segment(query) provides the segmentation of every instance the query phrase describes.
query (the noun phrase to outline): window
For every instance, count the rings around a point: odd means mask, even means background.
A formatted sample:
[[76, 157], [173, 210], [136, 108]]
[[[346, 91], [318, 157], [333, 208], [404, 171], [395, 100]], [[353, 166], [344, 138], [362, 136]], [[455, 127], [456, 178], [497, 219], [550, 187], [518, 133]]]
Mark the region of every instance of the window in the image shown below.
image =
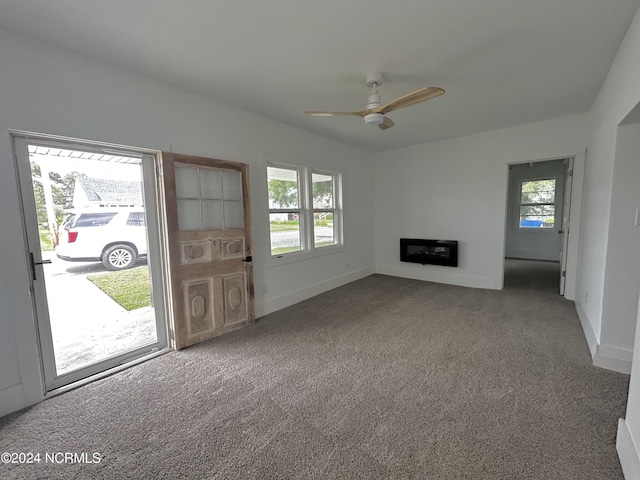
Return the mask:
[[128, 226], [145, 226], [145, 219], [144, 212], [133, 212], [129, 214], [126, 224]]
[[292, 168], [267, 167], [269, 203], [269, 215], [271, 246], [271, 255], [275, 255], [303, 250], [301, 224], [303, 213], [301, 202], [301, 170]]
[[342, 245], [341, 230], [340, 178], [338, 173], [317, 171], [305, 168], [279, 165], [267, 165], [267, 175], [269, 206], [270, 246], [271, 257], [284, 258], [290, 254], [321, 253], [331, 251], [331, 247]]
[[333, 222], [338, 215], [335, 202], [335, 194], [336, 174], [312, 172], [312, 191], [313, 215], [314, 247], [318, 248], [337, 244], [337, 238], [336, 232], [337, 222]]
[[222, 230], [240, 228], [244, 228], [241, 173], [237, 171], [208, 167], [195, 167], [183, 165], [176, 165], [175, 174], [179, 229], [183, 231], [196, 230]]
[[555, 215], [556, 205], [555, 201], [556, 179], [538, 179], [536, 180], [529, 180], [521, 182], [520, 197], [519, 228], [554, 228], [555, 224]]
[[116, 213], [115, 212], [111, 213], [91, 213], [81, 214], [78, 218], [74, 226], [75, 227], [97, 227], [106, 225], [115, 217]]

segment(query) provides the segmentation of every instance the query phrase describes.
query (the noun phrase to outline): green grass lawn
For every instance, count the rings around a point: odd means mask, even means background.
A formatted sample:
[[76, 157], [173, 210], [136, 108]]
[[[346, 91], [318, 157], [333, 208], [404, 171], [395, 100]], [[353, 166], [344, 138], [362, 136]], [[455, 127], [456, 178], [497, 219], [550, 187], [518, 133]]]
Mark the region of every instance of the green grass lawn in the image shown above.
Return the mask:
[[274, 248], [270, 251], [272, 255], [276, 255], [290, 252], [299, 251], [301, 247], [297, 246], [291, 246], [287, 247], [282, 247]]
[[53, 243], [51, 239], [51, 235], [48, 229], [39, 228], [39, 232], [41, 251], [54, 251]]
[[93, 283], [116, 302], [128, 311], [133, 310], [151, 305], [151, 295], [148, 269], [145, 265], [137, 268], [87, 276], [87, 279]]
[[334, 241], [328, 240], [326, 241], [324, 241], [316, 243], [315, 246], [316, 248], [326, 246], [334, 245], [335, 243]]
[[[294, 231], [299, 230], [299, 222], [270, 222], [270, 230], [273, 234], [273, 232], [289, 231]], [[327, 227], [334, 225], [326, 220], [314, 220], [314, 226], [323, 227]]]
[[270, 225], [270, 230], [273, 234], [273, 232], [289, 231], [294, 231], [299, 230], [299, 223], [275, 222], [271, 222]]

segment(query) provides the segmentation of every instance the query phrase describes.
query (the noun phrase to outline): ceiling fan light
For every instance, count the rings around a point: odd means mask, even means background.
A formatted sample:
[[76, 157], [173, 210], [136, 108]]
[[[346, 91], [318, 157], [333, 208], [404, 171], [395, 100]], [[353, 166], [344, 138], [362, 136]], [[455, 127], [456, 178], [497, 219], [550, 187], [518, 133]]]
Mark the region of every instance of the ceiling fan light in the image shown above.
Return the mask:
[[379, 125], [383, 123], [384, 121], [384, 114], [380, 113], [371, 113], [364, 116], [365, 124], [370, 125]]

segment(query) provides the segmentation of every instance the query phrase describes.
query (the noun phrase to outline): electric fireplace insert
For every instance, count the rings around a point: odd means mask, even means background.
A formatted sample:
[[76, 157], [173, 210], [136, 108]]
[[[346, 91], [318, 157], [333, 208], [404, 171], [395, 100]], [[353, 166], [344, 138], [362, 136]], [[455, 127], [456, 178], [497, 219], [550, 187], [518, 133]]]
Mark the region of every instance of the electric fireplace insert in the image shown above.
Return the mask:
[[400, 257], [401, 261], [406, 262], [418, 263], [424, 265], [429, 264], [445, 266], [457, 267], [458, 261], [458, 241], [447, 240], [414, 239], [400, 238]]

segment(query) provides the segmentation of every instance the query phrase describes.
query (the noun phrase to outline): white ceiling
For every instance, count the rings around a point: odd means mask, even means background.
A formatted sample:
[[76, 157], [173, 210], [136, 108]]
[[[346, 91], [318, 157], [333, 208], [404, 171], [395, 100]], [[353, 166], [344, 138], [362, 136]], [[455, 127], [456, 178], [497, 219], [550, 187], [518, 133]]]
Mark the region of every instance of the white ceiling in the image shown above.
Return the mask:
[[[511, 126], [588, 111], [639, 4], [639, 0], [153, 0], [0, 0], [0, 28], [14, 31], [271, 119], [372, 151], [378, 151]], [[384, 132], [357, 117], [312, 118], [303, 114], [304, 110], [362, 110], [370, 93], [364, 82], [365, 74], [374, 71], [385, 72], [387, 82], [379, 89], [384, 103], [425, 86], [439, 86], [447, 90], [444, 96], [389, 114], [397, 126]]]

